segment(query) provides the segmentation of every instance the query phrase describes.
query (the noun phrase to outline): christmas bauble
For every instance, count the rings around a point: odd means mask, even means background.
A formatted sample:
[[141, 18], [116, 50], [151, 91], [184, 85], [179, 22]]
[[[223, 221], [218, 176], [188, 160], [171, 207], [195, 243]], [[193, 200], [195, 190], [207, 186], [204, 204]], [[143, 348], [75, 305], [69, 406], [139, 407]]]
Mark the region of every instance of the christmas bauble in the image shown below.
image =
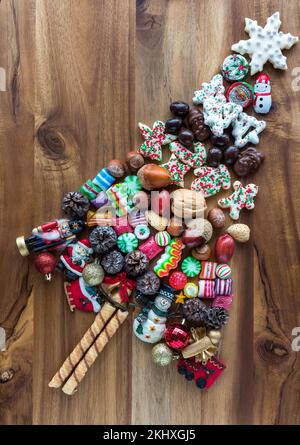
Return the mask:
[[46, 280], [50, 281], [52, 277], [52, 272], [54, 272], [56, 265], [57, 261], [55, 256], [51, 253], [47, 252], [42, 252], [36, 256], [34, 260], [34, 264], [37, 270], [44, 275]]
[[152, 349], [152, 358], [154, 363], [160, 366], [165, 366], [169, 365], [172, 361], [173, 357], [173, 353], [171, 349], [165, 344], [164, 343], [160, 343], [155, 345]]
[[84, 278], [85, 283], [91, 286], [97, 286], [101, 284], [103, 280], [104, 276], [104, 271], [101, 265], [96, 262], [88, 264], [87, 264], [83, 270], [82, 274], [83, 280]]
[[165, 335], [165, 340], [167, 344], [170, 348], [175, 349], [175, 350], [184, 348], [188, 344], [189, 340], [189, 332], [188, 328], [184, 325], [180, 324], [174, 324], [169, 326], [166, 330]]

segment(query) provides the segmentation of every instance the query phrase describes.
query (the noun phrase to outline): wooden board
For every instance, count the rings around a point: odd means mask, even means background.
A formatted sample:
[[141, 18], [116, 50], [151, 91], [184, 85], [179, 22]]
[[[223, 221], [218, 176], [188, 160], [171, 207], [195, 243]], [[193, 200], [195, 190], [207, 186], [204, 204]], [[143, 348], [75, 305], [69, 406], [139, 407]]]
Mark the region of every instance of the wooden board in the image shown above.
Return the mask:
[[232, 43], [247, 37], [243, 30], [245, 17], [256, 18], [261, 25], [275, 10], [280, 10], [283, 31], [297, 34], [300, 8], [298, 0], [249, 1], [227, 0], [152, 0], [148, 1], [60, 0], [37, 0], [13, 1], [3, 0], [0, 4], [0, 24], [3, 36], [0, 43], [0, 67], [6, 68], [7, 92], [0, 92], [1, 205], [1, 270], [0, 327], [5, 328], [8, 338], [7, 351], [0, 353], [0, 376], [13, 369], [13, 379], [0, 385], [0, 424], [128, 424], [166, 424], [299, 423], [299, 355], [291, 349], [292, 329], [299, 325], [299, 299], [297, 295], [297, 279], [299, 275], [299, 199], [297, 195], [299, 162], [298, 143], [300, 134], [298, 93], [292, 85], [300, 49], [299, 44], [288, 52], [289, 72], [279, 72], [266, 65], [272, 81], [273, 110], [266, 117], [267, 129], [261, 137], [260, 148], [267, 154], [266, 162], [257, 175], [250, 179], [261, 187], [255, 211], [242, 216], [241, 221], [252, 225], [252, 242], [237, 248], [233, 262], [236, 296], [229, 323], [225, 330], [221, 357], [229, 366], [216, 385], [207, 392], [201, 393], [176, 373], [175, 365], [163, 371], [152, 364], [149, 346], [141, 343], [131, 333], [131, 320], [126, 321], [82, 383], [77, 394], [70, 398], [47, 387], [50, 378], [92, 321], [92, 314], [70, 313], [63, 296], [62, 278], [57, 275], [51, 284], [45, 283], [27, 259], [21, 258], [13, 245], [16, 236], [29, 233], [33, 226], [60, 216], [60, 200], [65, 191], [76, 189], [112, 158], [122, 157], [140, 143], [136, 122], [152, 124], [154, 120], [169, 118], [168, 105], [173, 100], [191, 101], [193, 90], [217, 72]]

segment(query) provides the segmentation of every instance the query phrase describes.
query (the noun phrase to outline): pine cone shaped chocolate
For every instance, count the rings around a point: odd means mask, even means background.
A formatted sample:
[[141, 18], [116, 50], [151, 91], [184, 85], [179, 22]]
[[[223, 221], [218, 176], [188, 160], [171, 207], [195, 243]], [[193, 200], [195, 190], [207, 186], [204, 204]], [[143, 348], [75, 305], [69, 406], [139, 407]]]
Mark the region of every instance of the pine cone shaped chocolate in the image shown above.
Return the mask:
[[186, 300], [183, 306], [183, 315], [186, 320], [195, 326], [199, 326], [205, 322], [207, 315], [208, 309], [206, 305], [198, 298], [192, 298]]
[[117, 236], [115, 231], [111, 227], [105, 226], [100, 226], [93, 229], [89, 236], [89, 240], [92, 247], [95, 253], [100, 254], [106, 253], [114, 247], [115, 247], [117, 240]]
[[118, 251], [116, 250], [112, 250], [114, 251], [109, 252], [104, 255], [102, 259], [101, 264], [106, 273], [111, 274], [118, 274], [123, 269], [124, 263], [124, 258], [122, 254]]
[[135, 250], [127, 254], [125, 258], [125, 266], [124, 268], [127, 274], [133, 277], [137, 277], [137, 276], [142, 274], [147, 268], [149, 261], [146, 255], [146, 254], [139, 250]]
[[90, 204], [88, 200], [82, 193], [78, 192], [68, 192], [63, 197], [61, 206], [64, 213], [68, 216], [72, 218], [76, 218], [76, 217], [80, 218], [84, 216], [87, 212], [89, 209]]
[[157, 275], [153, 272], [152, 271], [148, 271], [143, 275], [137, 278], [136, 286], [137, 290], [138, 291], [145, 295], [153, 295], [157, 293], [160, 287], [160, 280]]
[[229, 316], [228, 311], [225, 309], [221, 307], [212, 307], [210, 308], [209, 308], [205, 318], [205, 325], [210, 328], [215, 329], [219, 329], [224, 325], [227, 323]]

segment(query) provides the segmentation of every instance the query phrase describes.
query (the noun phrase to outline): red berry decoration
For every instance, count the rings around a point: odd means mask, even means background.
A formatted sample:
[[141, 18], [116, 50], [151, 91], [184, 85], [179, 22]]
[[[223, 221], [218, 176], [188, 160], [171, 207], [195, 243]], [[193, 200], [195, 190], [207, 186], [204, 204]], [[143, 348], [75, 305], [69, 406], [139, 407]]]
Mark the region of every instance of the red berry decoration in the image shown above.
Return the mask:
[[169, 285], [174, 289], [178, 290], [182, 290], [187, 282], [187, 278], [185, 274], [183, 272], [179, 271], [176, 271], [172, 273], [169, 278]]
[[173, 324], [175, 325], [171, 325], [166, 329], [165, 336], [165, 340], [167, 345], [171, 348], [176, 350], [184, 348], [188, 344], [189, 340], [189, 331], [185, 325], [181, 324]]
[[34, 260], [34, 264], [36, 268], [40, 273], [44, 275], [46, 280], [50, 281], [52, 277], [52, 275], [51, 275], [54, 271], [57, 263], [57, 259], [56, 258], [52, 253], [46, 252], [42, 252], [36, 256]]

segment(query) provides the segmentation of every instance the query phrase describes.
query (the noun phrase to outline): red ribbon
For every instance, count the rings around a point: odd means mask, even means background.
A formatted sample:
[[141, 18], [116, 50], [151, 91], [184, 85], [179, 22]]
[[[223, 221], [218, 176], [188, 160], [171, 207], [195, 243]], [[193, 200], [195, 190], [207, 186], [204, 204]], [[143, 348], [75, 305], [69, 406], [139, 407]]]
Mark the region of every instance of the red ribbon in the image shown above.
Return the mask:
[[127, 278], [126, 272], [122, 272], [114, 276], [105, 276], [103, 283], [108, 285], [115, 284], [120, 284], [119, 288], [119, 292], [121, 299], [123, 302], [127, 302], [129, 299], [128, 290], [132, 291], [135, 287], [136, 284], [134, 280]]

